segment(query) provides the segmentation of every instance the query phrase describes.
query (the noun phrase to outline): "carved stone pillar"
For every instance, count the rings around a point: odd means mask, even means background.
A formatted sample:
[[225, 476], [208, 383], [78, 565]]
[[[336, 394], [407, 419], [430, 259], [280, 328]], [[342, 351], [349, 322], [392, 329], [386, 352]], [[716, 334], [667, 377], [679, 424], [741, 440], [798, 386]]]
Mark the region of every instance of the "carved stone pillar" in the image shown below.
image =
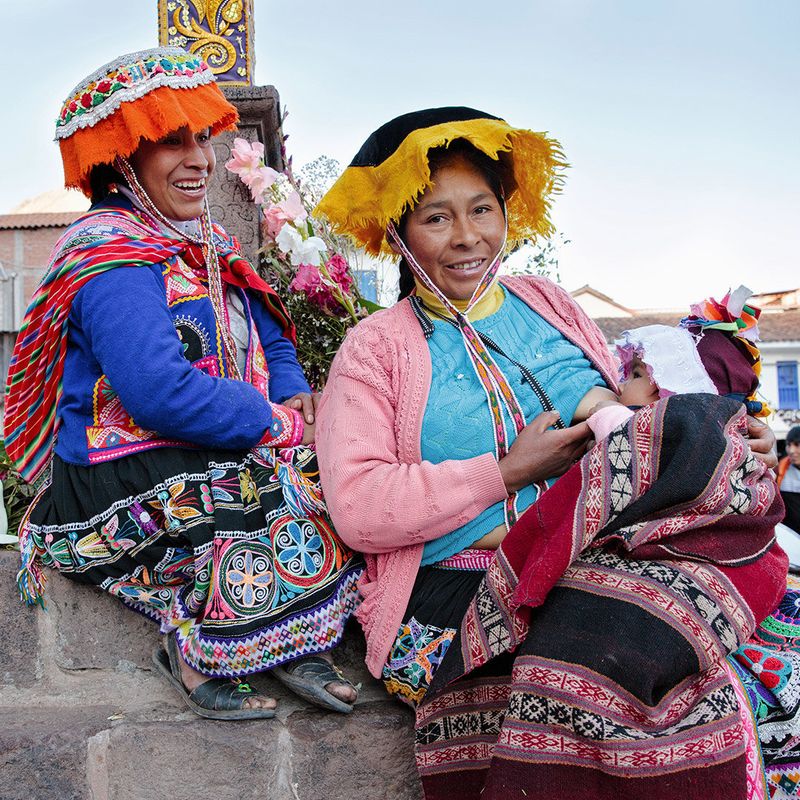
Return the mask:
[[254, 65], [254, 44], [253, 0], [158, 0], [159, 43], [183, 48], [201, 57], [208, 63], [219, 82], [242, 86], [253, 85]]
[[224, 133], [213, 142], [217, 160], [217, 169], [210, 183], [209, 200], [212, 218], [240, 240], [243, 254], [253, 265], [257, 266], [257, 252], [262, 243], [259, 210], [253, 203], [248, 190], [238, 178], [224, 170], [224, 163], [229, 160], [233, 139], [237, 136], [264, 144], [267, 164], [277, 170], [282, 170], [280, 115], [278, 91], [272, 86], [253, 86], [254, 62], [254, 43], [253, 0], [158, 0], [159, 22], [159, 40], [161, 44], [181, 47], [204, 58], [209, 64], [226, 96], [237, 108], [240, 114], [239, 133]]
[[257, 266], [257, 252], [262, 243], [259, 209], [253, 202], [248, 189], [236, 176], [226, 171], [223, 164], [229, 159], [234, 137], [240, 136], [251, 141], [261, 141], [265, 147], [265, 158], [269, 166], [281, 171], [284, 166], [281, 153], [281, 137], [279, 95], [275, 87], [235, 87], [222, 84], [226, 96], [238, 109], [240, 116], [239, 133], [224, 133], [215, 139], [214, 146], [217, 159], [217, 168], [212, 178], [209, 191], [209, 201], [212, 218], [240, 240], [243, 254], [253, 265]]

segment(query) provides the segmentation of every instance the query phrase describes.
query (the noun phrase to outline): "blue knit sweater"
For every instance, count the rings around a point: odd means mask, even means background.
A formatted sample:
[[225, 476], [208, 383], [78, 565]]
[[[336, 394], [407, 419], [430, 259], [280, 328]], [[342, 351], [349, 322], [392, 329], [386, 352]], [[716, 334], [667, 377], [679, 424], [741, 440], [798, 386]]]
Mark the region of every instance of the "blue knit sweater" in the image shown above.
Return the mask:
[[[494, 450], [491, 416], [483, 390], [466, 352], [461, 335], [454, 327], [433, 317], [435, 332], [428, 342], [431, 354], [432, 370], [431, 388], [423, 419], [421, 450], [423, 459], [435, 464], [450, 459], [466, 459]], [[606, 384], [580, 350], [518, 298], [504, 290], [506, 299], [495, 313], [474, 323], [474, 327], [494, 340], [504, 352], [529, 368], [546, 391], [565, 424], [569, 425], [580, 400], [592, 386]], [[474, 519], [444, 536], [426, 543], [423, 553], [422, 565], [432, 564], [461, 551], [504, 521], [503, 502], [493, 504]], [[522, 380], [521, 371], [507, 359], [493, 352], [494, 358], [515, 392], [528, 422], [544, 410], [530, 386]], [[517, 507], [520, 514], [536, 500], [536, 488], [527, 485], [518, 493]], [[516, 438], [514, 423], [503, 406], [510, 443]]]
[[261, 299], [249, 291], [232, 288], [242, 300], [251, 335], [246, 380], [226, 378], [228, 369], [205, 282], [178, 260], [149, 267], [116, 267], [91, 279], [76, 295], [69, 316], [69, 337], [63, 377], [63, 394], [58, 407], [60, 425], [55, 452], [68, 463], [86, 465], [116, 458], [153, 447], [186, 446], [244, 450], [264, 441], [271, 433], [275, 440], [286, 438], [287, 428], [298, 423], [297, 415], [275, 405], [299, 392], [310, 391], [292, 345]]

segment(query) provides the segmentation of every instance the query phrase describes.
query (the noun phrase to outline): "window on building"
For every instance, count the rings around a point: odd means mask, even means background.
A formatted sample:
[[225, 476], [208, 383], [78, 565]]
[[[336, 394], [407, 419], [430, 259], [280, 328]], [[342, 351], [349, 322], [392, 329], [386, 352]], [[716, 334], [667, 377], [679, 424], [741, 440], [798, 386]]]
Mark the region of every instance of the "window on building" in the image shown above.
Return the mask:
[[800, 404], [798, 396], [798, 362], [794, 361], [789, 361], [785, 362], [777, 362], [778, 398], [780, 409], [796, 409], [800, 408]]
[[377, 302], [377, 270], [368, 270], [354, 270], [353, 274], [358, 290], [362, 297], [373, 302]]
[[5, 269], [2, 263], [0, 263], [0, 331], [7, 332], [15, 332], [21, 323], [22, 317], [24, 312], [23, 281], [21, 273]]
[[[23, 283], [22, 273], [8, 270], [0, 262], [0, 374], [1, 386], [5, 386], [6, 377], [18, 329], [21, 323], [24, 310]], [[0, 398], [0, 410], [3, 406], [3, 398]]]

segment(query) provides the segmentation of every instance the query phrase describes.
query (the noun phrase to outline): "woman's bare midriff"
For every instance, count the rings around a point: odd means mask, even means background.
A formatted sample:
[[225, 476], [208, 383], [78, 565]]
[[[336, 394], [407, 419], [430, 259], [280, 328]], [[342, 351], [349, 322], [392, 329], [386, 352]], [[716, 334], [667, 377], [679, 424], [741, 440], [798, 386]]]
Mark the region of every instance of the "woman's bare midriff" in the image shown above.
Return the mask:
[[507, 534], [507, 529], [502, 523], [469, 546], [475, 549], [497, 549]]

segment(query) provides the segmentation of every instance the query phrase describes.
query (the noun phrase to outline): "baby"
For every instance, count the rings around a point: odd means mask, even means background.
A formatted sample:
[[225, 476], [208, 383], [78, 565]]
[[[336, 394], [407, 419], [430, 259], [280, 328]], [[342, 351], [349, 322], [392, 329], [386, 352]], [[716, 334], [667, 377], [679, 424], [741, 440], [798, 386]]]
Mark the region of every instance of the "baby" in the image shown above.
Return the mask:
[[679, 326], [651, 325], [625, 331], [615, 344], [621, 367], [620, 395], [616, 396], [607, 389], [594, 388], [580, 401], [574, 421], [586, 419], [597, 440], [602, 439], [633, 415], [634, 409], [675, 394], [706, 393], [728, 396], [740, 400], [752, 416], [767, 416], [770, 410], [754, 397], [759, 384], [760, 358], [755, 343], [758, 339], [757, 319], [761, 311], [745, 304], [751, 290], [742, 286], [719, 302], [709, 299], [692, 306], [692, 314], [682, 320]]

